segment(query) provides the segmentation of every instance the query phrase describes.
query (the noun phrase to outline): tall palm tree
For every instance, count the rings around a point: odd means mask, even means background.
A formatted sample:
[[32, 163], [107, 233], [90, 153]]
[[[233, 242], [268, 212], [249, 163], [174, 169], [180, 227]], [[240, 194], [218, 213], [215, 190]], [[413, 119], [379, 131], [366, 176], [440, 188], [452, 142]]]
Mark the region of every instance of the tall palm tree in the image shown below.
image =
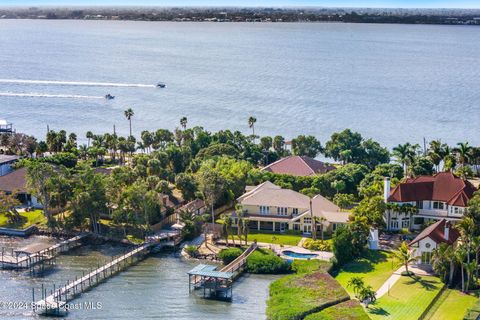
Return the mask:
[[252, 133], [254, 141], [255, 144], [255, 124], [257, 120], [255, 117], [251, 116], [250, 116], [248, 120], [249, 129], [250, 128], [252, 129]]
[[90, 139], [92, 139], [94, 135], [93, 134], [91, 131], [87, 131], [86, 136], [86, 137], [88, 140], [88, 141], [87, 147], [90, 147]]
[[419, 146], [418, 144], [414, 145], [411, 144], [407, 142], [408, 143], [402, 144], [404, 145], [400, 144], [392, 149], [392, 153], [395, 157], [398, 163], [399, 162], [403, 167], [405, 176], [409, 175], [408, 174], [408, 169], [410, 165], [414, 162]]
[[455, 152], [457, 156], [458, 160], [462, 167], [469, 162], [471, 155], [472, 148], [473, 147], [469, 146], [468, 142], [464, 142], [466, 143], [458, 143], [457, 145], [458, 147], [454, 149]]
[[182, 117], [180, 120], [180, 124], [184, 131], [186, 129], [187, 123], [188, 122], [187, 117]]
[[134, 110], [133, 112], [132, 108], [128, 108], [128, 109], [124, 111], [124, 115], [129, 122], [129, 131], [131, 137], [132, 135], [132, 129], [131, 120], [134, 115]]
[[464, 267], [464, 261], [466, 253], [466, 251], [464, 247], [462, 246], [460, 247], [458, 247], [454, 254], [455, 260], [456, 263], [460, 265], [461, 271], [461, 277], [462, 291], [465, 291], [465, 286]]
[[416, 258], [415, 258], [410, 250], [406, 241], [404, 241], [397, 250], [393, 251], [394, 256], [399, 262], [405, 266], [405, 270], [407, 275], [409, 274], [408, 267], [409, 264], [416, 261]]

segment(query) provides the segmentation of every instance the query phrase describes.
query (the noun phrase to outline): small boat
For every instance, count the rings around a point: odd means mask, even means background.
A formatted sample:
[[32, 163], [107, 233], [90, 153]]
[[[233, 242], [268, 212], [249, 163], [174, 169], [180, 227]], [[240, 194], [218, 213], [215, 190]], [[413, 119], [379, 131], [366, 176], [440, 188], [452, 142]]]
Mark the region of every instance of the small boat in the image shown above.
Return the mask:
[[105, 99], [110, 100], [114, 99], [116, 97], [110, 94], [106, 94], [108, 95], [105, 95]]
[[159, 88], [166, 88], [166, 84], [162, 83], [158, 83], [157, 86]]

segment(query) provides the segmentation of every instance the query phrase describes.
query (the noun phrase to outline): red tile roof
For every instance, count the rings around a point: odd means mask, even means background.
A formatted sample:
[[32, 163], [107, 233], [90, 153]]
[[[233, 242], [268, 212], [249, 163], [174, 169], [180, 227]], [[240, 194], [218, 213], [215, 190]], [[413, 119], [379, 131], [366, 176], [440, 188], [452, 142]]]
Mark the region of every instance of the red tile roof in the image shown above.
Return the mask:
[[0, 177], [0, 191], [9, 192], [17, 191], [23, 193], [27, 193], [26, 186], [26, 168], [21, 168]]
[[[438, 244], [444, 242], [448, 244], [454, 243], [458, 238], [460, 234], [459, 234], [458, 230], [452, 227], [449, 222], [444, 219], [442, 219], [424, 229], [409, 245], [412, 245], [427, 237], [431, 238], [435, 242]], [[444, 236], [445, 234], [445, 225], [447, 222], [450, 226], [449, 227], [448, 240], [446, 240]]]
[[329, 171], [335, 170], [335, 167], [309, 157], [305, 156], [290, 156], [281, 159], [263, 168], [262, 170], [280, 174], [287, 174], [295, 176], [309, 176], [314, 175], [320, 173], [325, 173]]
[[429, 200], [446, 202], [450, 205], [462, 207], [467, 207], [469, 200], [477, 189], [469, 181], [461, 179], [450, 172], [443, 172], [435, 174], [434, 176], [420, 176], [416, 178], [408, 178], [405, 182], [401, 183], [391, 191], [390, 196], [388, 199], [389, 202], [407, 202]]

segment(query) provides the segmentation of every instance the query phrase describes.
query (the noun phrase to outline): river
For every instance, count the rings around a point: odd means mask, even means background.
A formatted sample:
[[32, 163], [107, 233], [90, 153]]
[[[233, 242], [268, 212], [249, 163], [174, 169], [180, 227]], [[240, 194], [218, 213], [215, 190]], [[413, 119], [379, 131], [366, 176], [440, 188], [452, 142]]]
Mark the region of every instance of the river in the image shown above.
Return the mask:
[[[69, 311], [68, 318], [73, 319], [201, 319], [265, 319], [266, 301], [268, 297], [268, 284], [279, 276], [245, 274], [234, 285], [232, 303], [204, 299], [197, 293], [189, 294], [187, 271], [199, 263], [187, 261], [172, 253], [159, 253], [151, 256], [80, 296], [72, 302], [83, 307]], [[32, 302], [32, 287], [39, 296], [42, 283], [46, 288], [53, 289], [53, 284], [61, 285], [104, 262], [108, 261], [112, 255], [120, 254], [125, 248], [118, 245], [105, 244], [95, 246], [89, 245], [74, 249], [68, 253], [57, 257], [55, 267], [41, 276], [31, 277], [28, 272], [0, 270], [0, 302]], [[0, 237], [0, 246], [11, 248], [18, 248], [33, 242], [51, 242], [52, 240], [45, 237], [33, 236], [27, 239]], [[0, 311], [0, 319], [24, 319], [39, 318], [30, 310], [20, 309], [10, 309], [3, 307]], [[87, 309], [82, 306], [91, 302], [99, 309]]]

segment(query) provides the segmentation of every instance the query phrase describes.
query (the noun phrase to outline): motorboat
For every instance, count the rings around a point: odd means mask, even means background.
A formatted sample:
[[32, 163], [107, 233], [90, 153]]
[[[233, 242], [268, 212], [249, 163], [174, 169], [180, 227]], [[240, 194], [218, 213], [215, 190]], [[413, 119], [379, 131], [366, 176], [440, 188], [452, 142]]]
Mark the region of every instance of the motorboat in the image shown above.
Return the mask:
[[162, 83], [158, 83], [156, 86], [159, 88], [166, 88], [166, 84]]
[[105, 99], [110, 100], [112, 100], [116, 97], [110, 94], [106, 94], [108, 95], [105, 95]]

